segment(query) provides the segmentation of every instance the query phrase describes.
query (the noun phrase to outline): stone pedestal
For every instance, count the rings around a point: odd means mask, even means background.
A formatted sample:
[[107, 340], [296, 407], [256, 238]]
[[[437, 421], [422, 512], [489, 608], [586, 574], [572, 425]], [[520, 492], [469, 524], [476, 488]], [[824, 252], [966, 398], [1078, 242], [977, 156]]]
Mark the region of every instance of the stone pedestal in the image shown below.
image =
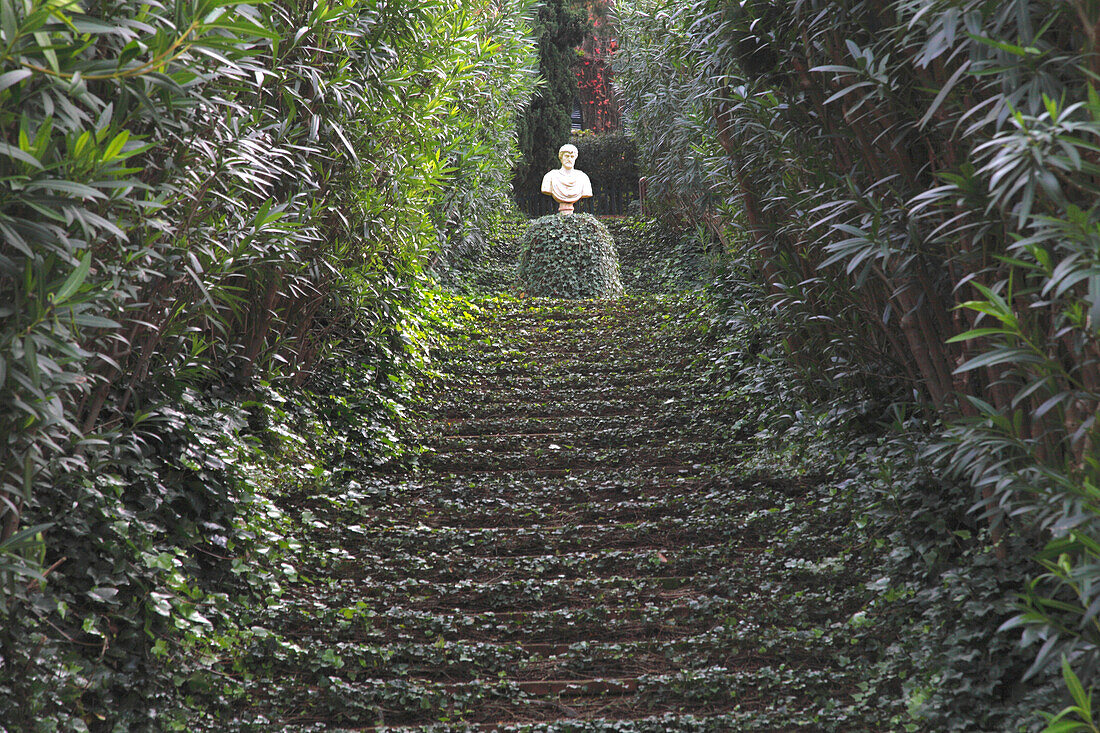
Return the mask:
[[566, 215], [574, 213], [574, 203], [572, 202], [559, 201], [558, 213], [562, 215]]

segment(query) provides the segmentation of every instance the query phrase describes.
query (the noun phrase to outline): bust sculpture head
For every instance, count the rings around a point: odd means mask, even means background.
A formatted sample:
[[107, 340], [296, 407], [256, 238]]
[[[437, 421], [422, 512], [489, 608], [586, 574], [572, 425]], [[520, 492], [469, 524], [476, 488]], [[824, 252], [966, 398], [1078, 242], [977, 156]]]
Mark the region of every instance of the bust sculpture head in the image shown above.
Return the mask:
[[565, 144], [560, 147], [558, 153], [558, 157], [561, 162], [564, 169], [569, 170], [573, 169], [579, 152], [575, 145], [569, 144]]
[[562, 164], [560, 169], [551, 170], [544, 177], [541, 188], [541, 192], [552, 196], [559, 204], [559, 214], [572, 214], [575, 202], [582, 198], [593, 196], [590, 179], [585, 174], [574, 167], [579, 152], [576, 146], [567, 143], [559, 148], [558, 157]]

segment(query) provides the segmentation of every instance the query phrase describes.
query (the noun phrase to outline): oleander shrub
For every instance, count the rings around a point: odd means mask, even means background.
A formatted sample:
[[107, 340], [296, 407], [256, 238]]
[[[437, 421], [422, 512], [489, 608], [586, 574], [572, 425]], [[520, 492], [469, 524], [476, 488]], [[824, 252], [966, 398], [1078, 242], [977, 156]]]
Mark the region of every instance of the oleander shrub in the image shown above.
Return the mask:
[[[624, 95], [652, 193], [728, 238], [735, 258], [748, 263], [782, 321], [782, 343], [820, 399], [841, 393], [857, 398], [869, 384], [892, 398], [894, 412], [923, 416], [925, 428], [945, 437], [927, 455], [970, 486], [951, 484], [939, 507], [965, 502], [984, 523], [992, 555], [1022, 591], [1021, 613], [1001, 628], [1018, 636], [1034, 661], [1023, 687], [1061, 667], [1078, 707], [1100, 679], [1100, 501], [1100, 420], [1100, 164], [1097, 153], [1100, 136], [1100, 4], [1051, 0], [810, 0], [715, 3], [705, 0], [625, 0], [617, 5], [622, 45], [615, 57], [616, 79]], [[958, 644], [980, 652], [989, 629], [1003, 621], [975, 613]], [[1010, 560], [1009, 546], [1017, 540], [1038, 552], [1031, 580]], [[1094, 730], [1088, 710], [1072, 711], [1051, 730]], [[953, 704], [943, 713], [965, 727], [970, 713]], [[963, 689], [958, 680], [934, 671], [938, 686]], [[1002, 690], [1018, 682], [1020, 674], [1003, 670]], [[972, 720], [970, 730], [990, 729]]]
[[367, 0], [339, 3], [185, 1], [72, 3], [30, 0], [2, 5], [0, 28], [6, 51], [0, 62], [0, 261], [0, 730], [167, 730], [166, 711], [184, 699], [195, 658], [227, 634], [221, 609], [229, 595], [274, 592], [249, 553], [275, 554], [250, 464], [299, 458], [258, 425], [273, 403], [303, 401], [303, 387], [339, 363], [354, 362], [355, 398], [369, 406], [355, 454], [378, 460], [397, 449], [392, 434], [410, 375], [421, 366], [427, 319], [424, 269], [441, 248], [461, 249], [461, 240], [489, 217], [484, 200], [504, 200], [515, 142], [514, 114], [532, 85], [527, 0]]
[[591, 215], [575, 213], [570, 215], [555, 214], [542, 217], [532, 222], [524, 235], [519, 270], [520, 283], [531, 296], [570, 298], [614, 298], [623, 294], [618, 257], [613, 238], [607, 227]]

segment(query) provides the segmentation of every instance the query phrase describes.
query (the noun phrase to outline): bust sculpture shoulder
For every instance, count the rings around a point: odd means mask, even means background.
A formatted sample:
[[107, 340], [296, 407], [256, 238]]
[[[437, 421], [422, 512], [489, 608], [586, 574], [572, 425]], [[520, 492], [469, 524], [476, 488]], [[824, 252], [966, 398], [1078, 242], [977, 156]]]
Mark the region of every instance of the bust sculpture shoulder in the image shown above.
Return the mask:
[[580, 199], [593, 196], [591, 183], [587, 175], [574, 167], [579, 152], [573, 144], [565, 144], [559, 150], [558, 157], [562, 164], [560, 169], [551, 170], [544, 176], [541, 187], [541, 192], [552, 196], [559, 204], [559, 213], [568, 214], [573, 212], [573, 204]]

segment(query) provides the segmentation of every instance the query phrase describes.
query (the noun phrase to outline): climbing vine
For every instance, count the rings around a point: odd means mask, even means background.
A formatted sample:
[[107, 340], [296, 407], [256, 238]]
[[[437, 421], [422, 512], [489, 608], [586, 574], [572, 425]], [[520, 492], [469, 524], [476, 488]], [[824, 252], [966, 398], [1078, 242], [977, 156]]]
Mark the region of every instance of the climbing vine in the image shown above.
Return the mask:
[[621, 109], [613, 88], [612, 59], [619, 43], [614, 34], [614, 26], [610, 18], [610, 3], [603, 0], [587, 3], [590, 29], [580, 46], [580, 55], [575, 62], [574, 71], [577, 80], [578, 100], [582, 117], [582, 129], [592, 131], [598, 134], [621, 130]]

